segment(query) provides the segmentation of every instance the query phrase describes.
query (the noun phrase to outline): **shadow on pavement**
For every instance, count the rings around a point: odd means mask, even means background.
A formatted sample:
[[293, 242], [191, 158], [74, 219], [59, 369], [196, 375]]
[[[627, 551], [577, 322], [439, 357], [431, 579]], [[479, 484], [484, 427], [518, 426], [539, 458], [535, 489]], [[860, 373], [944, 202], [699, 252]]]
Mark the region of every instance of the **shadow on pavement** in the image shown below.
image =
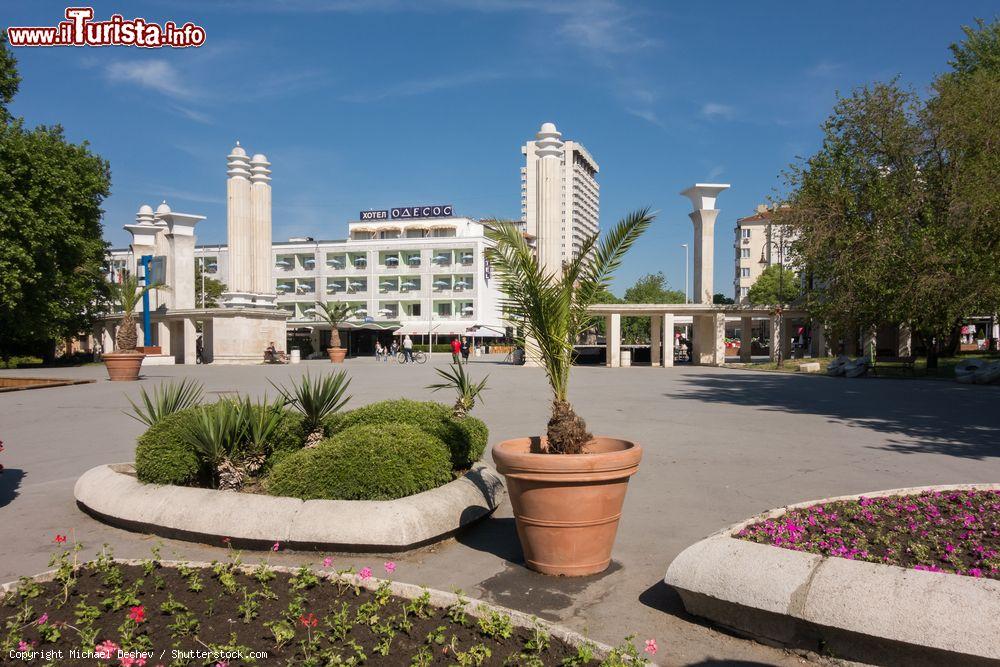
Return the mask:
[[465, 546], [475, 550], [492, 554], [508, 562], [523, 566], [524, 562], [523, 554], [516, 531], [514, 518], [498, 518], [491, 516], [479, 522], [456, 536], [456, 541]]
[[932, 453], [979, 460], [1000, 456], [1000, 416], [995, 406], [1000, 396], [996, 387], [958, 385], [953, 383], [906, 380], [821, 378], [759, 372], [745, 372], [728, 374], [686, 376], [683, 381], [689, 385], [686, 391], [668, 395], [673, 398], [758, 407], [765, 410], [823, 415], [834, 421], [880, 432], [897, 434], [904, 437], [876, 447], [902, 453]]
[[19, 488], [22, 480], [25, 476], [25, 472], [20, 469], [5, 468], [0, 476], [0, 507], [4, 507], [10, 503], [17, 497]]

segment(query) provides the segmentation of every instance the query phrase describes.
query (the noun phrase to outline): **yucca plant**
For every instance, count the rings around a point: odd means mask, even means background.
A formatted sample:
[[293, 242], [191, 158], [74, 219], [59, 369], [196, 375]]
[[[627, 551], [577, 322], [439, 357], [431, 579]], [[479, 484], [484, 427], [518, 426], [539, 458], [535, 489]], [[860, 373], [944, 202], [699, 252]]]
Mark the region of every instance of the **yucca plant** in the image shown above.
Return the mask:
[[268, 401], [266, 395], [263, 400], [253, 403], [249, 397], [244, 397], [235, 404], [244, 434], [246, 449], [252, 454], [256, 456], [264, 455], [277, 428], [282, 424], [284, 400]]
[[350, 396], [344, 396], [350, 382], [345, 371], [340, 371], [334, 374], [323, 375], [318, 378], [313, 378], [307, 373], [289, 389], [270, 383], [278, 390], [288, 403], [292, 405], [305, 416], [304, 425], [309, 434], [305, 446], [310, 448], [315, 446], [325, 437], [322, 423], [324, 418], [338, 411], [350, 400]]
[[139, 285], [139, 277], [130, 274], [124, 275], [121, 282], [108, 283], [108, 294], [111, 305], [121, 313], [121, 320], [115, 337], [117, 351], [130, 352], [136, 350], [137, 338], [135, 316], [135, 312], [144, 294], [154, 288], [164, 289], [163, 285]]
[[453, 364], [447, 369], [439, 368], [435, 369], [438, 375], [443, 378], [444, 382], [429, 385], [425, 388], [435, 391], [451, 389], [456, 390], [457, 398], [453, 408], [453, 416], [457, 418], [465, 417], [474, 408], [477, 398], [482, 400], [481, 395], [486, 388], [488, 376], [476, 383], [466, 372], [463, 364]]
[[138, 405], [130, 398], [126, 397], [132, 406], [132, 412], [126, 414], [150, 427], [166, 416], [198, 404], [203, 399], [203, 388], [202, 384], [186, 377], [178, 383], [172, 382], [161, 384], [154, 388], [151, 397], [144, 388], [139, 389], [142, 405]]
[[593, 436], [588, 431], [584, 420], [577, 415], [568, 400], [569, 377], [575, 341], [596, 320], [587, 311], [601, 291], [607, 288], [611, 276], [620, 265], [625, 254], [656, 217], [646, 208], [627, 215], [598, 243], [598, 233], [585, 240], [577, 257], [563, 267], [542, 267], [518, 227], [508, 221], [488, 221], [486, 233], [493, 245], [486, 252], [499, 277], [501, 290], [505, 295], [501, 304], [529, 354], [537, 354], [545, 370], [553, 395], [552, 412], [547, 429], [547, 451], [554, 453], [580, 453]]
[[331, 326], [331, 347], [338, 348], [341, 346], [338, 327], [339, 324], [347, 319], [352, 314], [352, 309], [348, 304], [339, 302], [316, 302], [316, 315], [322, 320]]
[[245, 439], [245, 426], [240, 417], [238, 405], [231, 401], [221, 401], [197, 410], [185, 434], [188, 443], [198, 455], [210, 475], [211, 487], [216, 488], [238, 488], [243, 476], [236, 471], [241, 454], [240, 449]]

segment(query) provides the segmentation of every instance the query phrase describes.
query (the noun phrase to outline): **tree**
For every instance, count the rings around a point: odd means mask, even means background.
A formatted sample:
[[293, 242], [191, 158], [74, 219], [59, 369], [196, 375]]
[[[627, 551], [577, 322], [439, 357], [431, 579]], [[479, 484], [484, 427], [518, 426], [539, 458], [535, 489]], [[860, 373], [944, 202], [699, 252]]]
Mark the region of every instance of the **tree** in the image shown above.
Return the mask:
[[340, 348], [339, 324], [346, 320], [353, 312], [352, 308], [349, 304], [341, 302], [316, 302], [315, 312], [318, 317], [331, 326], [331, 348]]
[[800, 291], [800, 284], [799, 277], [792, 269], [784, 268], [779, 264], [772, 264], [765, 269], [751, 287], [748, 293], [749, 302], [754, 305], [778, 305], [791, 303], [799, 297]]
[[51, 355], [53, 340], [80, 333], [93, 323], [100, 295], [106, 290], [102, 271], [107, 245], [102, 238], [101, 203], [110, 193], [110, 170], [107, 162], [90, 152], [87, 142], [77, 146], [66, 141], [60, 126], [25, 129], [22, 119], [12, 119], [5, 109], [18, 87], [16, 64], [5, 43], [0, 41], [0, 356], [6, 357], [18, 351], [39, 350]]
[[135, 312], [144, 294], [155, 288], [165, 289], [163, 285], [139, 285], [139, 278], [133, 275], [125, 275], [121, 282], [108, 284], [109, 301], [114, 313], [119, 313], [121, 317], [115, 339], [117, 352], [131, 352], [136, 349], [137, 339]]
[[[623, 303], [655, 304], [676, 303], [685, 303], [685, 296], [682, 291], [671, 289], [662, 272], [645, 274], [624, 292]], [[651, 325], [649, 317], [637, 317], [631, 316], [623, 318], [622, 327], [622, 338], [624, 342], [632, 344], [640, 344], [649, 343], [651, 339]]]
[[196, 301], [198, 308], [214, 308], [219, 307], [222, 294], [226, 291], [227, 287], [222, 281], [207, 275], [204, 276], [204, 282], [202, 282], [203, 272], [201, 265], [199, 263], [195, 265], [195, 279]]
[[713, 304], [718, 305], [730, 305], [735, 303], [735, 299], [727, 297], [722, 293], [714, 293], [713, 296]]

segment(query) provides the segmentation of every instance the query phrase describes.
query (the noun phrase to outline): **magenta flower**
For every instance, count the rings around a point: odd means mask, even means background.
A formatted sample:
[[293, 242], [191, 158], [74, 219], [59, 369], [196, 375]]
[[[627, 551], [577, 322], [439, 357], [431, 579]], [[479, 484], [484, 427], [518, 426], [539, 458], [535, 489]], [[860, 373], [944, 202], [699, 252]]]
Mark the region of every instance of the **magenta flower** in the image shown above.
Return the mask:
[[273, 552], [277, 552], [280, 548], [280, 544], [277, 540], [272, 546], [271, 549]]
[[37, 626], [38, 625], [44, 625], [47, 621], [49, 617], [47, 613], [43, 613], [36, 621]]
[[392, 561], [388, 561], [384, 563], [384, 568], [386, 573], [391, 575], [396, 569], [396, 563]]
[[359, 576], [361, 580], [365, 580], [369, 579], [372, 575], [372, 570], [368, 567], [364, 567], [359, 571]]
[[647, 639], [645, 642], [645, 646], [644, 651], [650, 655], [654, 655], [658, 652], [658, 647], [655, 639]]
[[329, 568], [333, 565], [333, 561], [332, 557], [329, 557], [329, 556], [324, 558], [322, 562], [322, 566], [325, 568]]
[[27, 641], [21, 640], [18, 644], [18, 652], [26, 652], [30, 650], [31, 646]]
[[116, 643], [110, 640], [106, 640], [95, 647], [95, 657], [103, 659], [110, 659], [116, 655], [119, 647]]

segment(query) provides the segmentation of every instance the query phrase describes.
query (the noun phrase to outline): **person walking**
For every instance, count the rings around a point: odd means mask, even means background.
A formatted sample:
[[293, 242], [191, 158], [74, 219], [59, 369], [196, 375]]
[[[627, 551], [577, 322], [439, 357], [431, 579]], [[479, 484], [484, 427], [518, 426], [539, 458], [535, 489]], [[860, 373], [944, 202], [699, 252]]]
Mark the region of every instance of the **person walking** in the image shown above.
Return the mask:
[[413, 362], [413, 344], [412, 340], [409, 335], [406, 335], [403, 341], [402, 346], [404, 357], [404, 363]]
[[392, 359], [395, 360], [397, 355], [399, 351], [399, 345], [398, 341], [394, 338], [391, 343], [389, 353]]
[[385, 348], [380, 340], [377, 340], [375, 346], [375, 357], [377, 362], [384, 360], [386, 356], [386, 352]]
[[462, 345], [457, 337], [453, 337], [450, 343], [450, 347], [452, 355], [453, 364], [459, 364]]
[[471, 350], [471, 345], [469, 340], [467, 337], [463, 337], [461, 341], [460, 348], [463, 363], [467, 364], [468, 362]]

